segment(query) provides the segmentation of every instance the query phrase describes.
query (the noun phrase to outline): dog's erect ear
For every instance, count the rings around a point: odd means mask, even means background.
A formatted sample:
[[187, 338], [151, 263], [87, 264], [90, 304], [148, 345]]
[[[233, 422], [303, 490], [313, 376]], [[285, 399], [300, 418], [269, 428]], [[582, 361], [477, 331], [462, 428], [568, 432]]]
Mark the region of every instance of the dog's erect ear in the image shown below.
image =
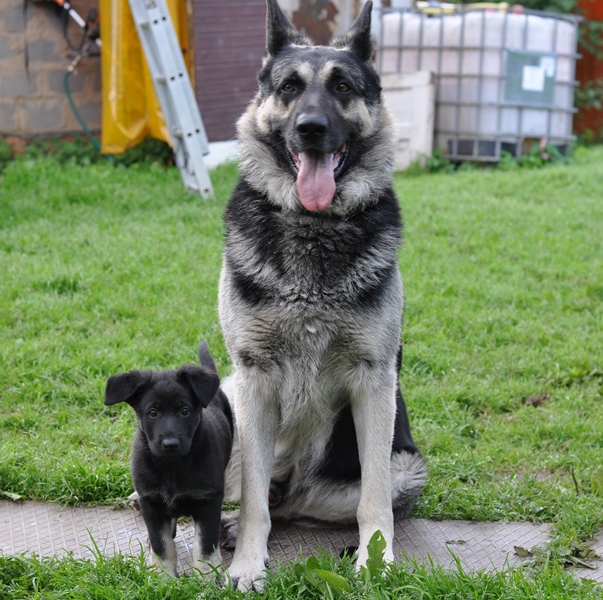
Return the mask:
[[276, 0], [267, 0], [266, 37], [266, 47], [269, 56], [276, 56], [283, 48], [291, 43], [298, 43], [302, 44], [306, 43], [304, 36], [293, 26], [278, 4]]
[[183, 366], [177, 372], [177, 378], [180, 383], [189, 387], [194, 396], [198, 399], [202, 406], [206, 407], [215, 396], [218, 391], [220, 383], [218, 375], [207, 368], [195, 366]]
[[135, 404], [140, 395], [152, 380], [152, 371], [133, 371], [126, 373], [109, 377], [106, 386], [104, 405], [113, 405], [122, 402], [126, 402], [131, 405]]
[[209, 351], [208, 344], [204, 341], [199, 344], [198, 354], [201, 365], [217, 374], [217, 369], [214, 361]]
[[368, 0], [350, 29], [346, 34], [336, 37], [331, 43], [331, 47], [341, 48], [348, 47], [363, 61], [370, 61], [374, 51], [371, 36], [371, 22], [372, 0]]

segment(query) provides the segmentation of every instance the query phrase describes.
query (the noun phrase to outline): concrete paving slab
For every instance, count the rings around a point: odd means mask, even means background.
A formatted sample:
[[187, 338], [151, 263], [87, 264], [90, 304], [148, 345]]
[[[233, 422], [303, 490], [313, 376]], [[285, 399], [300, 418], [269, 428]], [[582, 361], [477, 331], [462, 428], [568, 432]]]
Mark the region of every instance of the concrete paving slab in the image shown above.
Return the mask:
[[[575, 574], [582, 578], [593, 580], [603, 584], [603, 561], [599, 560], [600, 561], [586, 561], [595, 569], [577, 568], [575, 570]], [[603, 530], [600, 530], [598, 536], [588, 544], [594, 551], [597, 555], [603, 559]]]
[[[32, 502], [18, 503], [0, 500], [0, 553], [5, 555], [32, 554], [39, 556], [63, 556], [70, 553], [77, 558], [92, 559], [97, 551], [107, 556], [119, 553], [126, 555], [138, 555], [148, 549], [146, 528], [139, 512], [133, 509], [114, 510], [107, 507], [77, 508]], [[430, 559], [446, 567], [455, 568], [454, 554], [461, 560], [465, 568], [473, 570], [500, 570], [521, 564], [522, 559], [514, 554], [514, 545], [529, 549], [549, 541], [550, 526], [546, 524], [516, 523], [489, 523], [462, 521], [432, 521], [424, 519], [410, 519], [395, 524], [394, 550], [398, 560], [408, 556], [421, 563]], [[304, 527], [278, 522], [273, 525], [269, 541], [269, 552], [273, 561], [297, 561], [301, 555], [305, 558], [318, 552], [320, 548], [339, 554], [344, 548], [358, 545], [358, 533], [356, 527]], [[193, 525], [178, 526], [176, 541], [181, 572], [188, 572], [192, 563]], [[581, 576], [603, 582], [603, 567], [595, 570], [581, 569], [575, 571]], [[595, 550], [603, 555], [603, 535], [596, 541]], [[222, 553], [225, 564], [230, 564], [232, 554], [224, 549]]]

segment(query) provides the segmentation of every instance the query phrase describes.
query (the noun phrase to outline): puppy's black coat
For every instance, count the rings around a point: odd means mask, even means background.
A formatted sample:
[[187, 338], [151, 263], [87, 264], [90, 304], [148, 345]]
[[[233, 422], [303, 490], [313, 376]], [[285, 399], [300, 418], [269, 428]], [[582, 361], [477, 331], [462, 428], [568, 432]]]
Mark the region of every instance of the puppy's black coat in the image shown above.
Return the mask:
[[224, 472], [231, 453], [233, 436], [233, 418], [228, 400], [219, 387], [219, 377], [206, 344], [202, 343], [199, 348], [199, 356], [202, 366], [184, 366], [177, 370], [156, 372], [150, 371], [135, 371], [110, 377], [107, 383], [105, 401], [106, 406], [125, 401], [132, 406], [137, 414], [138, 426], [133, 446], [131, 464], [133, 480], [142, 514], [146, 524], [152, 549], [167, 572], [176, 576], [176, 551], [174, 541], [177, 517], [191, 516], [195, 523], [195, 537], [193, 548], [194, 565], [201, 570], [209, 570], [208, 564], [216, 566], [221, 563], [219, 548], [221, 507], [224, 495]]

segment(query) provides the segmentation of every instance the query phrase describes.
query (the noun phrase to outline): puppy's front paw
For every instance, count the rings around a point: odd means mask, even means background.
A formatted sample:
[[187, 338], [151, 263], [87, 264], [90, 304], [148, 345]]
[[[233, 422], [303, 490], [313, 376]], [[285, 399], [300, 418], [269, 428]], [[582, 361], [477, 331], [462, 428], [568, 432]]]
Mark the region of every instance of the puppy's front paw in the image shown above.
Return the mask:
[[213, 555], [205, 559], [197, 560], [194, 563], [195, 570], [201, 575], [205, 575], [212, 574], [216, 576], [216, 581], [222, 582], [224, 578], [223, 573], [225, 568], [219, 555]]
[[153, 552], [151, 552], [150, 557], [150, 564], [156, 566], [159, 570], [162, 575], [168, 578], [173, 577], [177, 577], [177, 566], [176, 561], [172, 559], [168, 559], [164, 560]]

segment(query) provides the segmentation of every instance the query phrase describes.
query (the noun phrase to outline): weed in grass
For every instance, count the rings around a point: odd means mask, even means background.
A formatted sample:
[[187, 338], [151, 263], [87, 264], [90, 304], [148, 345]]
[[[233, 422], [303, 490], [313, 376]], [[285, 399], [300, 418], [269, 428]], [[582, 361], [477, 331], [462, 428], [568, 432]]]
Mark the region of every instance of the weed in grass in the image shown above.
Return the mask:
[[430, 157], [426, 157], [425, 167], [428, 173], [449, 173], [454, 172], [454, 166], [445, 156], [443, 151], [439, 149], [435, 149]]
[[351, 593], [351, 587], [349, 581], [343, 576], [329, 569], [321, 568], [321, 565], [317, 557], [311, 556], [306, 560], [294, 565], [293, 570], [299, 581], [296, 592], [300, 593], [312, 588], [318, 591], [322, 597], [334, 598], [334, 593], [341, 592]]
[[519, 164], [511, 153], [503, 150], [501, 150], [500, 155], [500, 160], [497, 165], [497, 169], [503, 171], [514, 171], [520, 168]]
[[404, 173], [404, 177], [412, 177], [428, 173], [447, 173], [447, 174], [483, 171], [489, 168], [501, 171], [515, 171], [521, 169], [539, 169], [546, 166], [564, 164], [568, 163], [569, 159], [554, 146], [548, 145], [541, 147], [540, 143], [533, 143], [528, 151], [517, 158], [507, 151], [501, 151], [499, 161], [491, 164], [467, 161], [456, 163], [451, 162], [446, 156], [444, 151], [438, 148], [434, 149], [431, 156], [423, 156], [408, 166]]

